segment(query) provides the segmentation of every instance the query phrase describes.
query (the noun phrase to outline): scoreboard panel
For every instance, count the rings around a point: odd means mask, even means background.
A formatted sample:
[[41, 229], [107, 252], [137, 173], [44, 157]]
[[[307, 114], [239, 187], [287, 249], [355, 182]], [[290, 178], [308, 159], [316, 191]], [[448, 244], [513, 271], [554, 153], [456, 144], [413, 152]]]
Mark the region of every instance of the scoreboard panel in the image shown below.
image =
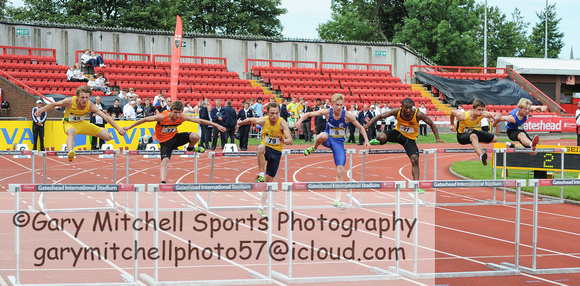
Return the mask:
[[[516, 152], [508, 152], [506, 155], [506, 168], [509, 169], [537, 170], [548, 171], [561, 171], [562, 156], [560, 150], [565, 147], [567, 150], [564, 154], [564, 171], [573, 172], [580, 172], [580, 147], [576, 146], [564, 146], [542, 145], [538, 145], [537, 149], [554, 149], [554, 152], [538, 153], [536, 155], [532, 155], [526, 152], [521, 152], [520, 149]], [[495, 159], [497, 168], [503, 168], [503, 154], [499, 153]], [[505, 148], [505, 144], [501, 143], [495, 143], [494, 148], [500, 149]]]

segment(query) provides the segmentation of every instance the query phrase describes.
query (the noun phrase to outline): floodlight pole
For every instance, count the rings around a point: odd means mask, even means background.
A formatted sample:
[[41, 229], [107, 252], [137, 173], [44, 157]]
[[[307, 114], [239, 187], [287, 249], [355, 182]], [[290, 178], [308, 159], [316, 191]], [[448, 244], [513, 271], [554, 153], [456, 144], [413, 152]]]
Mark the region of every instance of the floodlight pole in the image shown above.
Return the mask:
[[548, 56], [548, 0], [546, 0], [546, 4], [545, 19], [545, 53], [544, 57], [547, 58]]
[[485, 69], [487, 66], [487, 0], [485, 0], [485, 4], [484, 23], [484, 63], [483, 65]]

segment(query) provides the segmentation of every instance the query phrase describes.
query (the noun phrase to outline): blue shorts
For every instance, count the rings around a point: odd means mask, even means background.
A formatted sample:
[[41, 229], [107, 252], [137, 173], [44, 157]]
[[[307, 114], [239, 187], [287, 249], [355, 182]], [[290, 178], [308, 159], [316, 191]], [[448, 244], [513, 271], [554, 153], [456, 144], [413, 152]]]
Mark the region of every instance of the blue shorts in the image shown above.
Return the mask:
[[326, 141], [322, 143], [322, 145], [332, 150], [333, 152], [334, 161], [336, 166], [344, 166], [346, 161], [346, 157], [344, 145], [344, 141], [338, 140], [333, 138], [329, 136], [327, 140]]
[[282, 152], [273, 149], [266, 146], [265, 151], [265, 160], [267, 161], [265, 174], [271, 177], [275, 177], [277, 173], [279, 166], [281, 158]]

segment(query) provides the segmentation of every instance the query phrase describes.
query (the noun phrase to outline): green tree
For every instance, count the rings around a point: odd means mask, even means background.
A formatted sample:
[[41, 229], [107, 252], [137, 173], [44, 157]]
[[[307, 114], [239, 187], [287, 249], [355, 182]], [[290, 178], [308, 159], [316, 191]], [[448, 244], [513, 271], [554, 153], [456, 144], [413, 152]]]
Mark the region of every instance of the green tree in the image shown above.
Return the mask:
[[474, 0], [408, 0], [404, 3], [408, 16], [402, 25], [397, 25], [394, 40], [396, 42], [405, 43], [439, 65], [472, 66], [480, 65], [480, 60], [474, 27], [478, 26], [478, 17], [474, 5]]
[[[564, 33], [559, 31], [558, 26], [562, 18], [557, 18], [555, 6], [555, 3], [548, 6], [547, 12], [548, 26], [548, 52], [547, 54], [548, 58], [557, 58], [561, 51], [564, 45], [563, 41]], [[545, 54], [545, 34], [546, 12], [545, 10], [541, 12], [535, 12], [539, 20], [533, 28], [529, 43], [523, 55], [523, 56], [530, 57], [543, 58]]]
[[5, 13], [6, 6], [7, 0], [0, 0], [0, 18], [4, 17]]
[[[487, 27], [488, 31], [487, 40], [488, 48], [487, 52], [488, 58], [488, 66], [495, 67], [497, 62], [497, 57], [512, 57], [520, 55], [527, 45], [526, 30], [529, 23], [523, 22], [523, 18], [517, 8], [512, 15], [512, 21], [506, 20], [506, 15], [501, 12], [498, 7], [492, 6], [488, 7], [488, 20]], [[481, 4], [476, 7], [480, 23], [476, 32], [476, 37], [479, 47], [480, 65], [483, 66], [484, 48], [484, 21], [485, 17], [484, 13], [485, 5]]]
[[345, 40], [368, 41], [392, 41], [395, 31], [395, 26], [403, 22], [406, 12], [404, 4], [404, 0], [374, 0], [370, 1], [360, 0], [332, 0], [331, 5], [331, 19], [325, 23], [320, 24], [317, 30], [320, 38], [327, 40]]
[[105, 27], [172, 30], [175, 25], [175, 15], [181, 15], [185, 32], [190, 32], [220, 34], [250, 34], [268, 36], [281, 36], [282, 26], [278, 16], [286, 13], [286, 9], [280, 8], [281, 0], [177, 0], [87, 0], [83, 1], [73, 0], [24, 0], [25, 7], [16, 8], [10, 7], [6, 9], [8, 17], [13, 19], [43, 21], [55, 23], [86, 25]]

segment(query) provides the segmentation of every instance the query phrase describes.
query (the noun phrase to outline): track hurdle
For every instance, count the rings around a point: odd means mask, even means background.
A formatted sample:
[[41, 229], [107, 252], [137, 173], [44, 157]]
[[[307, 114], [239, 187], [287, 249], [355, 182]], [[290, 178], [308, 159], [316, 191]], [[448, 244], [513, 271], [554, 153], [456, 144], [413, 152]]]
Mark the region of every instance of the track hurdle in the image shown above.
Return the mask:
[[[529, 274], [551, 274], [574, 273], [580, 273], [580, 267], [564, 268], [549, 268], [537, 269], [537, 263], [538, 257], [537, 253], [538, 245], [538, 223], [539, 189], [540, 186], [580, 186], [580, 179], [531, 179], [528, 183], [534, 187], [533, 216], [532, 248], [532, 267], [526, 267], [521, 265], [506, 263], [502, 263], [502, 265], [516, 269]], [[569, 256], [577, 261], [577, 255], [573, 254], [564, 254], [565, 256]], [[519, 210], [521, 206], [518, 206], [518, 212]], [[572, 243], [572, 241], [566, 241]]]
[[[130, 160], [131, 156], [142, 156], [146, 158], [160, 158], [160, 153], [161, 151], [157, 149], [141, 150], [123, 150], [123, 156], [124, 154], [126, 159], [125, 170], [125, 183], [128, 184], [130, 183]], [[173, 150], [171, 155], [179, 155], [188, 157], [193, 156], [194, 158], [194, 183], [198, 183], [198, 163], [199, 153], [191, 151], [181, 150]], [[170, 210], [199, 210], [196, 205], [191, 206], [187, 206], [186, 208], [174, 208]], [[128, 203], [124, 206], [118, 206], [122, 209], [129, 212], [132, 210], [129, 205], [129, 201], [127, 198], [126, 202]], [[146, 208], [142, 210], [151, 210]], [[148, 144], [153, 145], [158, 146], [155, 144]]]
[[[30, 166], [31, 177], [30, 184], [36, 184], [35, 177], [36, 170], [35, 165], [35, 156], [39, 152], [35, 150], [25, 150], [19, 149], [21, 150], [0, 150], [0, 156], [14, 156], [14, 158], [31, 158], [31, 168]], [[34, 211], [35, 194], [33, 192], [32, 197], [32, 202], [28, 209], [30, 211]], [[0, 213], [12, 213], [14, 210], [0, 210]], [[13, 176], [8, 176], [6, 179]]]
[[[499, 152], [494, 153], [495, 161], [499, 161], [500, 155], [499, 157], [498, 153], [502, 153], [501, 159], [503, 179], [506, 179], [507, 173], [507, 168], [508, 154], [517, 153], [530, 153], [530, 150], [527, 148], [522, 148], [506, 149], [504, 148], [499, 150]], [[564, 155], [567, 150], [566, 148], [538, 148], [533, 152], [538, 153], [553, 153], [560, 152], [561, 159], [560, 173], [561, 171], [561, 179], [564, 179], [565, 165]], [[563, 184], [561, 187], [561, 191], [559, 200], [551, 198], [545, 198], [539, 203], [543, 204], [558, 203], [564, 203], [563, 190]], [[505, 200], [506, 194], [506, 190], [507, 189], [503, 188], [504, 196], [503, 204], [510, 204]], [[495, 168], [498, 164], [494, 161], [494, 178], [496, 178]], [[524, 204], [531, 204], [534, 202], [528, 202]], [[497, 158], [495, 155], [498, 155]]]
[[[285, 175], [285, 182], [289, 182], [288, 169], [289, 155], [295, 155], [297, 154], [304, 155], [304, 149], [283, 149], [282, 153], [284, 157]], [[353, 155], [357, 151], [354, 149], [345, 149], [345, 153], [349, 156], [349, 169], [348, 171], [352, 172], [353, 166]], [[316, 206], [302, 206], [294, 207], [294, 209], [316, 209], [331, 208], [334, 206], [324, 205], [320, 205]], [[333, 154], [332, 150], [328, 149], [318, 149], [313, 152], [313, 154]], [[285, 210], [289, 210], [287, 204], [275, 203], [275, 206]], [[352, 188], [347, 195], [350, 200], [348, 205], [353, 206], [352, 195]], [[349, 181], [354, 181], [351, 174]], [[286, 199], [288, 195], [286, 192]]]
[[[204, 209], [209, 210], [243, 210], [256, 209], [255, 205], [229, 206], [217, 206], [211, 204], [211, 197], [212, 191], [209, 191], [207, 195], [207, 201], [198, 193], [200, 192], [195, 192], [196, 202], [200, 202]], [[210, 167], [210, 177], [209, 182], [213, 183], [214, 168], [215, 162], [216, 157], [257, 157], [257, 152], [249, 151], [243, 151], [241, 152], [209, 152], [208, 155], [211, 160]]]
[[[145, 191], [145, 185], [141, 184], [135, 185], [118, 185], [114, 184], [102, 185], [89, 184], [59, 185], [48, 185], [44, 184], [38, 185], [9, 184], [9, 191], [15, 193], [15, 221], [21, 221], [22, 214], [19, 209], [21, 192], [87, 192], [133, 192], [135, 207], [134, 217], [137, 218], [139, 213], [139, 198], [138, 193]], [[20, 278], [21, 278], [20, 267], [20, 227], [15, 224], [15, 275], [7, 277], [10, 284], [14, 286], [21, 285], [67, 285], [66, 283], [48, 284], [22, 284]], [[91, 281], [90, 285], [101, 285], [105, 286], [120, 285], [139, 285], [138, 276], [138, 259], [133, 259], [133, 275], [128, 275], [127, 273], [121, 274], [121, 280], [125, 282], [113, 283], [95, 283]], [[136, 243], [139, 239], [137, 229], [133, 227], [133, 239]], [[89, 251], [95, 255], [95, 250], [88, 246], [84, 246], [85, 250]], [[102, 260], [106, 260], [98, 252], [96, 252], [96, 256]], [[63, 228], [59, 224], [58, 228]], [[78, 283], [74, 283], [73, 285], [78, 285]]]
[[[159, 218], [159, 192], [165, 192], [211, 191], [261, 191], [267, 193], [268, 199], [267, 214], [269, 218], [273, 218], [273, 213], [272, 192], [277, 190], [279, 183], [210, 183], [208, 184], [167, 184], [163, 185], [151, 184], [148, 185], [148, 191], [154, 193], [154, 216], [157, 221]], [[199, 280], [177, 281], [160, 281], [158, 260], [154, 260], [153, 277], [143, 273], [139, 277], [149, 285], [251, 285], [272, 284], [272, 258], [269, 251], [272, 245], [272, 232], [273, 226], [272, 219], [268, 219], [267, 240], [268, 251], [266, 267], [266, 274], [259, 273], [242, 265], [237, 265], [248, 272], [250, 279], [246, 278], [215, 280]], [[159, 231], [157, 227], [154, 230], [154, 247], [159, 248]], [[219, 258], [232, 264], [231, 260], [224, 257]], [[212, 252], [212, 256], [219, 256]], [[202, 249], [199, 245], [194, 247]], [[203, 251], [206, 251], [204, 247]]]
[[[295, 268], [292, 262], [297, 258], [294, 257], [294, 245], [299, 243], [294, 241], [293, 236], [293, 224], [289, 223], [287, 230], [287, 257], [286, 274], [275, 271], [271, 271], [274, 277], [281, 280], [286, 283], [311, 283], [344, 282], [379, 281], [401, 279], [400, 275], [398, 275], [399, 265], [399, 260], [395, 260], [395, 268], [391, 271], [376, 267], [371, 267], [359, 262], [354, 259], [349, 261], [357, 265], [365, 267], [373, 274], [359, 275], [340, 275], [324, 276], [294, 277]], [[400, 190], [405, 187], [405, 182], [400, 181], [382, 182], [377, 182], [370, 181], [366, 182], [298, 182], [300, 183], [286, 182], [282, 182], [282, 190], [285, 190], [287, 194], [287, 206], [289, 211], [294, 211], [292, 194], [297, 191], [334, 189], [339, 188], [349, 189], [347, 188], [360, 189], [394, 189], [396, 193], [396, 199], [395, 212], [400, 213], [400, 206], [398, 203], [400, 200]], [[396, 227], [395, 240], [395, 246], [397, 249], [400, 245], [400, 230]], [[314, 251], [320, 251], [320, 249], [311, 249]], [[306, 247], [315, 248], [310, 245]], [[347, 259], [341, 256], [341, 259]]]
[[[361, 170], [361, 176], [360, 180], [361, 182], [365, 180], [365, 169], [366, 157], [367, 155], [386, 154], [405, 154], [406, 156], [406, 151], [403, 149], [377, 149], [375, 150], [360, 150], [358, 154], [362, 155]], [[353, 203], [357, 206], [362, 208], [369, 207], [381, 207], [392, 206], [392, 203], [367, 203], [363, 202], [363, 191], [361, 188], [358, 200], [353, 196], [351, 192], [349, 195]], [[419, 149], [419, 153], [425, 153], [425, 161], [428, 162], [428, 154], [423, 149]], [[427, 163], [425, 163], [424, 172], [423, 172], [425, 181], [427, 178]], [[401, 205], [412, 205], [412, 203], [401, 203]], [[355, 176], [353, 173], [351, 177]], [[351, 169], [352, 171], [352, 164]], [[423, 196], [424, 199], [424, 193]]]
[[[514, 238], [515, 244], [515, 265], [519, 265], [520, 231], [520, 197], [521, 187], [526, 185], [526, 180], [467, 180], [445, 181], [431, 181], [413, 181], [409, 182], [409, 187], [414, 188], [416, 194], [419, 188], [446, 188], [469, 187], [515, 187], [518, 193], [516, 204], [515, 232]], [[418, 265], [418, 241], [419, 227], [417, 226], [413, 234], [413, 245], [415, 249], [413, 261], [413, 270], [399, 269], [401, 275], [413, 279], [427, 279], [448, 278], [471, 277], [508, 276], [519, 275], [521, 271], [503, 265], [492, 263], [487, 263], [486, 267], [496, 271], [483, 270], [479, 271], [446, 272], [420, 273]], [[419, 217], [417, 200], [415, 197], [414, 204], [415, 219]]]
[[[73, 212], [112, 211], [116, 211], [116, 193], [111, 193], [111, 199], [105, 199], [107, 207], [83, 208], [57, 209], [48, 209], [46, 202], [47, 194], [42, 193], [42, 201], [39, 200], [40, 209], [45, 212]], [[113, 161], [113, 178], [112, 183], [115, 184], [117, 183], [117, 174], [116, 169], [117, 156], [118, 150], [79, 150], [75, 152], [77, 156], [91, 156], [98, 155], [96, 156], [107, 155], [113, 155], [112, 159]], [[47, 169], [46, 165], [47, 157], [52, 157], [57, 156], [59, 157], [68, 155], [68, 151], [44, 151], [46, 152], [39, 152], [43, 159], [43, 184], [47, 184], [46, 180], [47, 178]]]

